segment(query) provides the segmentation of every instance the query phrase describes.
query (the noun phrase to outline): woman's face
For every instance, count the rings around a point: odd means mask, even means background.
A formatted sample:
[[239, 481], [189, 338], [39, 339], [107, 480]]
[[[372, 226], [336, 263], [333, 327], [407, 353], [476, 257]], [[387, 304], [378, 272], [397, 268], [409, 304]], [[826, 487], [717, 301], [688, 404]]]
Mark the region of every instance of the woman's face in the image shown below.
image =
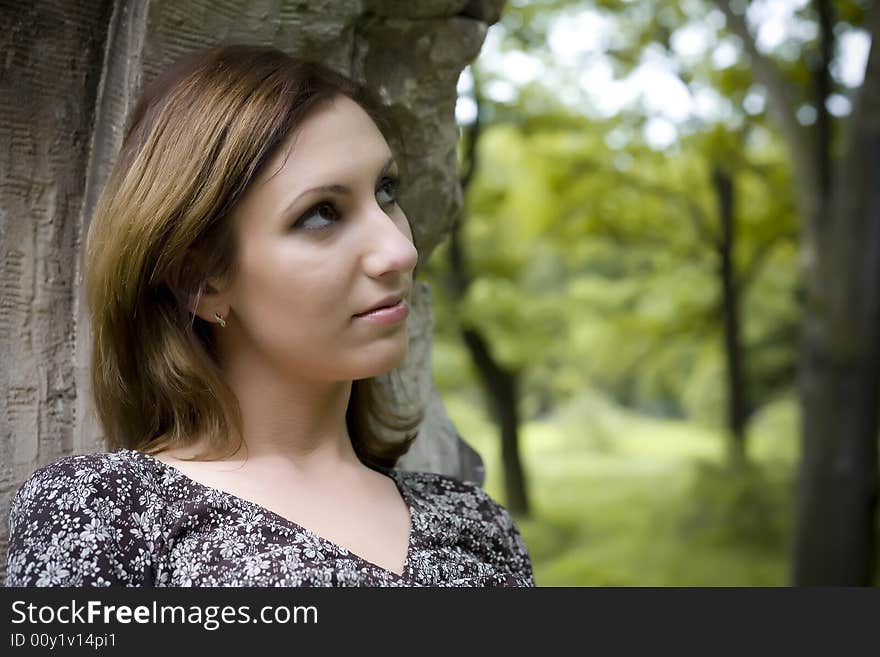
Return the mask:
[[230, 321], [227, 328], [217, 328], [223, 360], [267, 365], [293, 377], [329, 381], [353, 380], [373, 376], [399, 366], [407, 352], [406, 318], [382, 322], [355, 315], [381, 304], [388, 295], [402, 296], [408, 306], [417, 256], [408, 220], [395, 201], [398, 167], [383, 136], [367, 113], [351, 99], [341, 95], [313, 110], [245, 193], [234, 214], [239, 247], [237, 275], [223, 297]]

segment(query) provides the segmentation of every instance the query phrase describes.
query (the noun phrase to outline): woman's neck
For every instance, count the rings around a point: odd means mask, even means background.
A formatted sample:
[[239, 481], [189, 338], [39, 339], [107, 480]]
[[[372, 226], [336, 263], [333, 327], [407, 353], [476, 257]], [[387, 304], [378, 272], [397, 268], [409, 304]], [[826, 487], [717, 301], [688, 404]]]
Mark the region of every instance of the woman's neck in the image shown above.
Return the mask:
[[[364, 467], [355, 453], [346, 425], [346, 412], [351, 394], [352, 382], [292, 382], [280, 379], [277, 375], [247, 371], [234, 372], [224, 368], [224, 375], [238, 401], [242, 420], [242, 441], [235, 453], [221, 457], [223, 462], [256, 470], [276, 470], [283, 468], [307, 478], [318, 478], [343, 469]], [[161, 452], [176, 459], [190, 459], [201, 453], [209, 443], [204, 437], [196, 436], [190, 444], [167, 449]], [[236, 436], [229, 436], [233, 446], [238, 442]]]

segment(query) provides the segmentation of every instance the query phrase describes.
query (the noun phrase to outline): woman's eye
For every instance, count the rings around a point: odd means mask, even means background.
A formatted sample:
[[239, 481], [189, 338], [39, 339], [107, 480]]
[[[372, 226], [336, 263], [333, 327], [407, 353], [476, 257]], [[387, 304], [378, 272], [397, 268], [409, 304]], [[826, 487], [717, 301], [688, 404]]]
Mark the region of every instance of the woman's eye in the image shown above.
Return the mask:
[[381, 194], [385, 198], [380, 198], [380, 204], [384, 205], [397, 202], [396, 196], [400, 182], [398, 178], [386, 177], [382, 181], [377, 191], [377, 196]]
[[[301, 217], [294, 225], [296, 227], [303, 227], [308, 230], [317, 230], [325, 227], [338, 219], [339, 215], [332, 203], [323, 202], [314, 207]], [[317, 219], [317, 223], [312, 221], [313, 218]]]
[[[293, 224], [294, 228], [303, 228], [307, 230], [319, 230], [327, 227], [340, 220], [341, 216], [334, 204], [324, 201], [310, 209]], [[385, 177], [375, 192], [381, 206], [396, 204], [397, 200], [396, 196], [400, 183], [399, 178], [391, 177]]]

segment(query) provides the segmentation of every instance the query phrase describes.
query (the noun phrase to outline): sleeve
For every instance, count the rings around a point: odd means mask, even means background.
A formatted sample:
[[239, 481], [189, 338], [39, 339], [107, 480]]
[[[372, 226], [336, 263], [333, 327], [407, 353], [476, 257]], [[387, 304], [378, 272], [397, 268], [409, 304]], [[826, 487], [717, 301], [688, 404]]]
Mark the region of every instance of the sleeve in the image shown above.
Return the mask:
[[473, 482], [461, 482], [460, 485], [475, 497], [478, 514], [486, 521], [489, 531], [486, 537], [494, 560], [506, 574], [499, 577], [499, 585], [527, 587], [535, 587], [532, 564], [528, 549], [517, 525], [506, 508], [495, 500], [479, 485]]
[[7, 587], [44, 586], [137, 586], [150, 584], [150, 558], [137, 507], [145, 499], [139, 495], [137, 481], [119, 462], [101, 455], [81, 455], [64, 458], [33, 473], [17, 491], [10, 508], [6, 583]]
[[502, 506], [495, 503], [498, 513], [497, 517], [504, 540], [507, 546], [507, 566], [510, 572], [514, 577], [514, 582], [516, 586], [535, 587], [532, 564], [529, 553], [518, 527], [508, 511]]

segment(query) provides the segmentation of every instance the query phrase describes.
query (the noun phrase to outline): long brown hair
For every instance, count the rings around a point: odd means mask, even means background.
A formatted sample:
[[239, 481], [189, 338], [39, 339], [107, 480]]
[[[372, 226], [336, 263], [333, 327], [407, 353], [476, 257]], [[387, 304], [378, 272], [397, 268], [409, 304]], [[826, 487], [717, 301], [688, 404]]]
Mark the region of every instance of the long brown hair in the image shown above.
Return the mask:
[[[276, 150], [316, 105], [342, 93], [358, 103], [371, 117], [385, 136], [401, 137], [377, 98], [364, 86], [317, 63], [298, 60], [275, 48], [232, 44], [193, 53], [165, 71], [143, 91], [131, 115], [120, 152], [91, 221], [86, 244], [85, 281], [93, 335], [91, 374], [93, 400], [108, 446], [156, 452], [165, 447], [191, 444], [198, 434], [209, 446], [195, 458], [234, 452], [243, 442], [243, 427], [237, 399], [221, 375], [212, 325], [189, 311], [188, 300], [200, 298], [206, 279], [230, 280], [235, 275], [237, 246], [229, 213]], [[354, 448], [362, 462], [391, 468], [410, 447], [422, 417], [401, 417], [376, 379], [354, 380], [345, 419]], [[382, 439], [382, 428], [401, 435], [399, 440]]]

